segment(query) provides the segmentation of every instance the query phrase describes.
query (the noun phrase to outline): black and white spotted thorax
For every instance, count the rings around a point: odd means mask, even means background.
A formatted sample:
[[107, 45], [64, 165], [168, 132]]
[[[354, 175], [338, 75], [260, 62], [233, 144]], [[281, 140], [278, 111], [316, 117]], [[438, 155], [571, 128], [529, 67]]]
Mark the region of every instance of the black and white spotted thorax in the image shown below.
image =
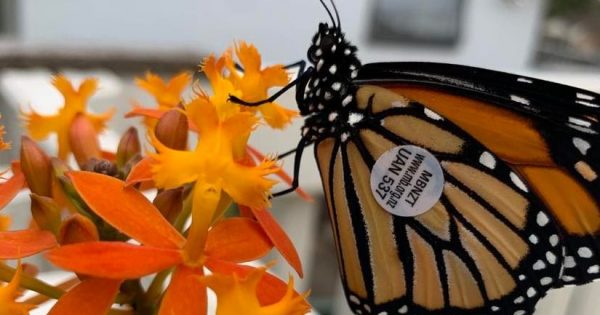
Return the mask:
[[318, 31], [313, 38], [312, 42], [307, 54], [311, 67], [305, 72], [305, 76], [298, 86], [297, 99], [301, 115], [306, 117], [302, 133], [313, 140], [330, 136], [341, 135], [362, 119], [361, 114], [354, 111], [356, 104], [355, 94], [357, 89], [351, 82], [357, 77], [361, 64], [356, 55], [357, 48], [348, 42], [339, 28], [335, 27], [330, 27], [325, 23], [320, 23]]

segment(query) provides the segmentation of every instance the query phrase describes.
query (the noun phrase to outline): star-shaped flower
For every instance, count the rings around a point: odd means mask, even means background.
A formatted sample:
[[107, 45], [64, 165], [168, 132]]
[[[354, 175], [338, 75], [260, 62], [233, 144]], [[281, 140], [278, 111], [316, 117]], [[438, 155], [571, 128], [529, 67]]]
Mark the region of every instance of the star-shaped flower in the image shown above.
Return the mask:
[[114, 113], [114, 108], [102, 114], [92, 114], [87, 111], [87, 102], [97, 89], [98, 83], [96, 79], [89, 78], [84, 80], [77, 89], [71, 83], [64, 75], [58, 75], [53, 78], [52, 83], [55, 87], [62, 95], [64, 99], [63, 107], [59, 110], [57, 114], [48, 116], [38, 114], [34, 111], [27, 113], [23, 113], [27, 131], [33, 139], [38, 140], [46, 139], [51, 133], [56, 133], [58, 140], [58, 157], [63, 160], [67, 158], [71, 150], [69, 133], [71, 128], [71, 124], [78, 115], [84, 115], [91, 123], [97, 133], [101, 132], [105, 127], [106, 123]]

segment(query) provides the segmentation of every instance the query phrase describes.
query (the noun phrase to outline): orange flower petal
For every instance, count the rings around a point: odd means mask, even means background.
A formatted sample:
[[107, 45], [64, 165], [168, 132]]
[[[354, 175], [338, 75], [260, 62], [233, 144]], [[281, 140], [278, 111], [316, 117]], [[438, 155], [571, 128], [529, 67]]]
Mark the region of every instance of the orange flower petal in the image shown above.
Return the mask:
[[147, 156], [134, 165], [127, 177], [126, 181], [126, 185], [129, 186], [137, 183], [148, 182], [153, 181], [152, 176], [153, 176], [152, 169], [152, 165], [154, 161], [152, 157]]
[[92, 315], [102, 315], [107, 314], [119, 290], [122, 280], [101, 279], [97, 278], [91, 278], [83, 281], [62, 296], [53, 307], [48, 314], [51, 315], [77, 315], [81, 314]]
[[179, 264], [182, 260], [182, 256], [179, 250], [134, 245], [120, 242], [85, 242], [59, 247], [46, 253], [46, 258], [55, 265], [61, 268], [75, 272], [103, 278], [116, 279], [133, 279], [157, 272]]
[[207, 303], [207, 288], [200, 282], [200, 278], [203, 274], [202, 268], [191, 268], [181, 265], [175, 271], [160, 307], [159, 315], [170, 315], [174, 314], [181, 315], [205, 315]]
[[[287, 285], [284, 281], [269, 273], [266, 273], [261, 279], [257, 287], [257, 298], [262, 306], [273, 304], [280, 300], [286, 293], [287, 289]], [[245, 278], [247, 275], [256, 270], [256, 268], [245, 265], [239, 265], [231, 262], [209, 259], [205, 264], [206, 267], [214, 273], [218, 273], [228, 275], [236, 274], [239, 278]], [[299, 295], [296, 291], [295, 296]]]
[[146, 245], [167, 248], [179, 248], [184, 245], [185, 240], [173, 226], [163, 217], [159, 211], [143, 194], [131, 187], [126, 187], [124, 182], [112, 177], [96, 173], [86, 172], [71, 172], [67, 175], [72, 181], [75, 188], [86, 203], [92, 210], [107, 222], [129, 236]]
[[235, 262], [245, 262], [255, 260], [264, 256], [272, 249], [273, 245], [258, 223], [252, 220], [245, 218], [232, 218], [223, 220], [212, 227], [208, 234], [206, 246], [205, 250], [205, 254], [215, 259], [224, 260]]
[[291, 265], [301, 278], [303, 277], [303, 270], [300, 258], [295, 247], [285, 232], [277, 222], [270, 212], [264, 209], [258, 209], [250, 208], [258, 222], [269, 237], [277, 249], [288, 263]]
[[15, 172], [12, 177], [7, 180], [0, 185], [0, 210], [4, 208], [18, 193], [25, 185], [25, 179], [24, 175], [19, 168], [15, 168]]
[[54, 236], [51, 232], [32, 229], [27, 230], [0, 232], [0, 259], [15, 259], [30, 256], [54, 247], [58, 245]]
[[[247, 151], [249, 155], [253, 156], [256, 160], [261, 161], [268, 159], [263, 153], [256, 149], [250, 146], [247, 146]], [[287, 174], [283, 168], [281, 168], [274, 174], [277, 176], [284, 182], [291, 187], [293, 179]], [[295, 191], [300, 197], [308, 201], [315, 201], [307, 192], [305, 192], [302, 188], [298, 187]]]

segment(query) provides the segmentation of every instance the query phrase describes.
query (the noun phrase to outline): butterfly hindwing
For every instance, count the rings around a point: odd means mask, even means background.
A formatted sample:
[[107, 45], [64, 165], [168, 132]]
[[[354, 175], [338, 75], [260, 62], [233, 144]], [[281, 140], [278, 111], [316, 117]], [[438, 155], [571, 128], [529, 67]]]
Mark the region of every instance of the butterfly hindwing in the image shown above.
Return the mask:
[[[562, 251], [558, 230], [544, 206], [513, 171], [504, 162], [462, 130], [437, 113], [386, 89], [375, 87], [361, 87], [357, 94], [358, 106], [354, 114], [362, 117], [349, 136], [322, 139], [316, 146], [316, 155], [322, 176], [339, 252], [342, 275], [349, 300], [356, 313], [396, 310], [399, 314], [454, 314], [457, 310], [464, 314], [478, 314], [492, 312], [530, 314], [536, 301], [558, 280], [560, 270]], [[441, 199], [430, 211], [412, 218], [394, 216], [380, 207], [375, 200], [369, 185], [370, 169], [382, 153], [398, 145], [413, 144], [427, 149], [440, 161], [446, 180]]]

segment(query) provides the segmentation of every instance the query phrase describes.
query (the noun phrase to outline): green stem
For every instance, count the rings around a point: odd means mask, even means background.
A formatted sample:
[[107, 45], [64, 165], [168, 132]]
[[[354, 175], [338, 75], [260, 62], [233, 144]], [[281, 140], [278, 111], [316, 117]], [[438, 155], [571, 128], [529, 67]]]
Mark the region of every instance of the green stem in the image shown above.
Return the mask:
[[[25, 274], [21, 272], [20, 287], [25, 288], [55, 299], [58, 299], [66, 292], [61, 289], [57, 288], [42, 281], [38, 279]], [[3, 263], [0, 263], [0, 280], [8, 282], [12, 279], [16, 271], [16, 269], [9, 266]]]
[[164, 282], [169, 275], [173, 272], [173, 268], [164, 270], [156, 274], [149, 287], [144, 297], [145, 303], [155, 303], [162, 293], [163, 291], [163, 286]]
[[175, 220], [173, 224], [176, 229], [181, 232], [182, 232], [186, 222], [190, 216], [191, 215], [192, 205], [192, 194], [190, 193], [184, 200], [183, 204], [183, 208]]

